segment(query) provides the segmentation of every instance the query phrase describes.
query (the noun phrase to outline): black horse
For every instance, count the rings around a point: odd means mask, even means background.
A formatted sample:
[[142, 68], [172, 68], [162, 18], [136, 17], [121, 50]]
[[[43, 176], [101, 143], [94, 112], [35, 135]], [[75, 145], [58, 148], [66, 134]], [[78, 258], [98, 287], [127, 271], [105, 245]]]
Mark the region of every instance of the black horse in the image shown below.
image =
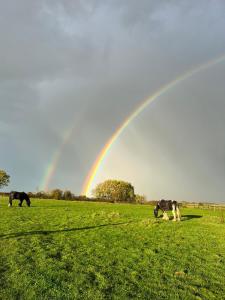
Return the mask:
[[154, 209], [154, 214], [157, 219], [158, 214], [158, 210], [161, 209], [163, 212], [163, 219], [165, 220], [169, 220], [169, 218], [166, 212], [171, 210], [173, 213], [173, 217], [174, 215], [173, 221], [174, 221], [178, 220], [179, 222], [181, 217], [179, 207], [177, 201], [171, 200], [165, 200], [163, 199], [159, 201]]
[[10, 191], [9, 198], [9, 202], [8, 206], [11, 207], [12, 205], [12, 200], [15, 200], [13, 199], [19, 200], [19, 204], [18, 204], [21, 208], [22, 206], [22, 204], [25, 199], [26, 202], [28, 207], [30, 207], [31, 202], [28, 195], [24, 192], [20, 192], [12, 191], [11, 193]]

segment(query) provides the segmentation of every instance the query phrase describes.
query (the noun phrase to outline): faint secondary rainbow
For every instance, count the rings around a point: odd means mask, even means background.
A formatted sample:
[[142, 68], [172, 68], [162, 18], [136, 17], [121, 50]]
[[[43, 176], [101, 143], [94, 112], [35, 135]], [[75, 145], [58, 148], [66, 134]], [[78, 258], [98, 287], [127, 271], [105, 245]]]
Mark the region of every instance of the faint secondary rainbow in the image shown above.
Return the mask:
[[176, 86], [176, 85], [198, 73], [207, 69], [225, 60], [225, 55], [223, 55], [218, 58], [211, 60], [188, 71], [182, 75], [178, 77], [162, 87], [142, 102], [135, 111], [133, 111], [113, 134], [110, 138], [106, 143], [98, 155], [87, 176], [84, 182], [82, 190], [82, 194], [86, 195], [89, 194], [92, 184], [98, 172], [99, 168], [106, 156], [110, 148], [117, 139], [130, 123], [150, 104], [169, 90]]
[[67, 145], [71, 138], [72, 134], [74, 130], [74, 126], [73, 125], [70, 129], [65, 132], [63, 137], [62, 142], [55, 152], [54, 153], [51, 160], [47, 166], [44, 173], [43, 179], [41, 183], [40, 188], [43, 191], [48, 191], [49, 187], [49, 185], [55, 173], [60, 159], [64, 149], [66, 145]]

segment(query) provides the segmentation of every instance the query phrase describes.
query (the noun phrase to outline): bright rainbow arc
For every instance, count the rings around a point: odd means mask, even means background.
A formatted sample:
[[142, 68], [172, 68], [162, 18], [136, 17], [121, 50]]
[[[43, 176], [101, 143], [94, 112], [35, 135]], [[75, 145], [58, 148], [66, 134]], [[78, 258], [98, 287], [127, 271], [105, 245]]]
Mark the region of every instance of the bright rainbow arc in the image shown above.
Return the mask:
[[225, 60], [225, 55], [215, 59], [201, 65], [193, 69], [178, 77], [172, 81], [165, 85], [149, 97], [143, 101], [141, 105], [129, 116], [113, 134], [104, 146], [100, 152], [94, 163], [91, 168], [84, 182], [82, 190], [82, 194], [86, 195], [89, 194], [92, 184], [98, 172], [99, 168], [106, 156], [110, 148], [117, 139], [131, 122], [151, 103], [161, 96], [176, 85], [198, 73], [219, 63]]

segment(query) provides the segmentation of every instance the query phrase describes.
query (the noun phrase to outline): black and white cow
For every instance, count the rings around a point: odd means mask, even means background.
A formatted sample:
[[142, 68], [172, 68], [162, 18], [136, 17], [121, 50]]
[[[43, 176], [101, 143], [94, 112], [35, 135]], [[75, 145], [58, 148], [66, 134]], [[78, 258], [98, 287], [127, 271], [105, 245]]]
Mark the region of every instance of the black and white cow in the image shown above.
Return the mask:
[[169, 218], [167, 214], [167, 212], [171, 210], [174, 216], [173, 221], [180, 221], [181, 217], [179, 207], [177, 201], [171, 200], [165, 200], [163, 199], [159, 201], [154, 209], [154, 215], [157, 219], [158, 215], [158, 211], [160, 208], [163, 212], [163, 219], [165, 220], [169, 220]]
[[24, 200], [25, 200], [28, 207], [30, 207], [31, 202], [28, 195], [24, 192], [20, 192], [12, 191], [11, 193], [10, 191], [9, 198], [9, 202], [8, 206], [11, 207], [12, 205], [12, 200], [16, 199], [19, 200], [19, 204], [17, 204], [21, 207]]

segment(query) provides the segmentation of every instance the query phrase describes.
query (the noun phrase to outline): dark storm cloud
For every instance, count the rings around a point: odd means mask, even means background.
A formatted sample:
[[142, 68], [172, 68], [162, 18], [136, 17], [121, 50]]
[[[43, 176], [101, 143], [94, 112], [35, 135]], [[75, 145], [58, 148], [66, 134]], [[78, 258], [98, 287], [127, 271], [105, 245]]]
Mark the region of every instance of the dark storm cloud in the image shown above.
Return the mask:
[[[62, 187], [71, 188], [74, 192], [79, 193], [83, 180], [100, 149], [114, 131], [142, 100], [161, 86], [191, 68], [220, 55], [225, 51], [225, 40], [224, 35], [225, 21], [224, 17], [225, 7], [224, 1], [125, 1], [58, 1], [33, 1], [23, 0], [17, 3], [13, 1], [0, 1], [0, 106], [0, 137], [1, 145], [4, 149], [4, 155], [1, 159], [1, 166], [8, 168], [13, 178], [12, 188], [34, 189], [39, 185], [45, 169], [55, 151], [59, 147], [68, 128], [74, 125], [74, 130], [69, 143], [64, 149], [60, 163], [52, 183]], [[141, 138], [148, 134], [147, 127], [139, 133]], [[29, 175], [32, 169], [35, 176], [31, 179]], [[205, 94], [207, 102], [211, 100]]]

